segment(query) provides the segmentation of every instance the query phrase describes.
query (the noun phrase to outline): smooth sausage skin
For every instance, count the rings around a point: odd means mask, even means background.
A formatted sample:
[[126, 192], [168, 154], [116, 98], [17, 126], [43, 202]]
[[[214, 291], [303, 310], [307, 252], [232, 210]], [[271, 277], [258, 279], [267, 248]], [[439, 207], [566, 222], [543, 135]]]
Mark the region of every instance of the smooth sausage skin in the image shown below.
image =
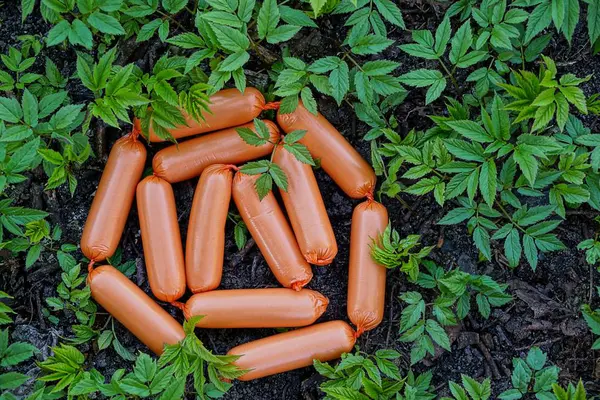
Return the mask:
[[[197, 121], [182, 111], [186, 120], [187, 126], [181, 126], [177, 128], [169, 130], [172, 136], [176, 139], [223, 129], [247, 123], [260, 115], [265, 105], [265, 99], [259, 90], [249, 87], [242, 93], [236, 89], [225, 89], [218, 92], [210, 97], [210, 103], [208, 107], [212, 112], [203, 112], [204, 121]], [[149, 137], [151, 142], [163, 142], [164, 140], [158, 137], [150, 127]]]
[[169, 183], [155, 176], [149, 176], [139, 183], [137, 189], [137, 202], [143, 247], [149, 284], [154, 295], [160, 300], [167, 302], [175, 301], [184, 294], [186, 286], [184, 260], [173, 191]]
[[186, 243], [185, 260], [187, 285], [194, 294], [215, 289], [220, 285], [222, 275], [225, 240], [225, 227], [231, 196], [231, 189], [233, 173], [230, 165], [216, 164], [206, 168], [203, 172], [196, 188], [191, 209]]
[[248, 175], [238, 172], [233, 179], [233, 198], [243, 220], [276, 278], [284, 287], [299, 290], [311, 280], [313, 275], [311, 268], [304, 258], [299, 248], [293, 233], [272, 191], [260, 201], [254, 185], [259, 175]]
[[158, 355], [162, 354], [164, 345], [177, 343], [185, 338], [185, 334], [181, 325], [137, 286], [124, 275], [112, 266], [105, 265], [94, 269], [88, 274], [87, 282], [90, 287], [92, 297], [99, 304], [142, 342]]
[[278, 113], [277, 120], [280, 127], [287, 133], [296, 130], [307, 130], [307, 134], [299, 141], [306, 146], [315, 160], [319, 158], [323, 169], [347, 195], [353, 198], [362, 198], [373, 192], [376, 181], [376, 176], [373, 169], [335, 127], [330, 124], [320, 113], [316, 116], [311, 113], [300, 103], [294, 113], [286, 114]]
[[146, 158], [146, 150], [144, 146], [137, 138], [137, 134], [131, 134], [118, 139], [112, 148], [93, 201], [85, 225], [81, 241], [81, 250], [89, 260], [100, 261], [113, 255], [117, 248], [121, 237], [134, 199], [136, 186], [142, 175]]
[[348, 291], [347, 311], [350, 320], [357, 328], [357, 335], [377, 327], [383, 320], [386, 283], [386, 268], [375, 263], [371, 256], [371, 247], [373, 243], [384, 231], [388, 223], [388, 214], [386, 208], [381, 204], [372, 200], [368, 200], [356, 206], [352, 217], [350, 247]]
[[283, 333], [243, 344], [230, 350], [227, 355], [242, 355], [234, 364], [243, 370], [249, 369], [251, 370], [237, 379], [247, 381], [312, 365], [314, 359], [324, 362], [339, 358], [343, 354], [351, 351], [356, 341], [354, 332], [348, 324], [342, 321], [331, 321]]
[[305, 258], [310, 264], [321, 265], [327, 265], [331, 263], [336, 255], [338, 250], [336, 239], [313, 171], [310, 165], [300, 162], [290, 153], [281, 146], [277, 146], [273, 160], [285, 173], [288, 179], [288, 186], [287, 191], [279, 190], [294, 232], [300, 248]]
[[265, 288], [261, 289], [243, 289], [219, 290], [193, 295], [186, 303], [183, 308], [186, 319], [199, 315], [205, 316], [195, 326], [203, 328], [270, 328], [299, 327], [313, 324], [325, 311], [328, 305], [328, 299], [320, 293], [312, 290], [306, 289], [299, 291], [283, 288]]
[[[273, 146], [279, 139], [280, 133], [278, 128], [272, 121], [264, 120], [271, 134], [270, 142], [260, 146], [252, 146], [244, 142], [234, 128], [227, 129], [199, 137], [168, 147], [157, 152], [153, 159], [153, 168], [156, 175], [171, 183], [183, 181], [199, 176], [206, 167], [213, 164], [239, 164], [268, 155], [272, 152]], [[245, 127], [254, 130], [254, 123], [249, 123], [236, 128]]]

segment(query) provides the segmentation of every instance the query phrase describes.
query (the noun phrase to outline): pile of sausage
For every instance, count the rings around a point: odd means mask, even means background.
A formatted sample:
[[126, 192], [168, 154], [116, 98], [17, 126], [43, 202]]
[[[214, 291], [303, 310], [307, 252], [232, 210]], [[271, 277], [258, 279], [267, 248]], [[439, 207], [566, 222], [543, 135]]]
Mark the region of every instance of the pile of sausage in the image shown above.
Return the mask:
[[[301, 104], [292, 114], [277, 114], [277, 124], [287, 133], [297, 130], [308, 131], [301, 140], [324, 170], [349, 197], [367, 199], [355, 208], [352, 218], [348, 292], [348, 315], [356, 331], [343, 321], [333, 321], [312, 325], [324, 312], [328, 304], [327, 298], [318, 292], [303, 288], [312, 278], [311, 264], [322, 266], [330, 264], [337, 253], [337, 243], [312, 168], [302, 163], [277, 143], [281, 136], [278, 125], [264, 120], [271, 134], [270, 142], [260, 146], [250, 146], [235, 131], [241, 126], [255, 130], [252, 120], [271, 107], [257, 89], [249, 88], [243, 93], [231, 88], [211, 96], [210, 112], [202, 123], [188, 119], [188, 126], [172, 129], [171, 134], [177, 139], [208, 132], [215, 132], [180, 142], [157, 152], [152, 161], [154, 174], [140, 181], [146, 160], [146, 149], [138, 139], [141, 128], [137, 120], [131, 134], [118, 140], [111, 151], [84, 228], [81, 245], [84, 255], [90, 259], [88, 282], [94, 299], [153, 351], [160, 355], [165, 344], [173, 344], [185, 338], [182, 326], [129, 279], [110, 265], [94, 266], [112, 255], [118, 246], [132, 203], [136, 196], [148, 280], [154, 296], [183, 310], [185, 317], [204, 315], [197, 326], [203, 328], [281, 328], [304, 327], [234, 347], [228, 354], [242, 355], [235, 363], [248, 372], [239, 379], [249, 380], [310, 365], [314, 359], [329, 361], [351, 351], [359, 334], [378, 326], [383, 316], [386, 270], [371, 259], [370, 250], [373, 242], [388, 224], [386, 208], [372, 199], [376, 178], [371, 167], [323, 116], [310, 114]], [[219, 290], [224, 256], [225, 226], [231, 197], [272, 272], [283, 288]], [[288, 191], [281, 194], [290, 224], [272, 192], [260, 201], [254, 186], [257, 176], [242, 174], [236, 165], [271, 154], [274, 149], [273, 161], [288, 175]], [[192, 204], [184, 254], [179, 229], [172, 184], [200, 176]], [[185, 294], [186, 286], [194, 293], [185, 304], [176, 301]], [[149, 141], [160, 142], [159, 138], [150, 130]]]

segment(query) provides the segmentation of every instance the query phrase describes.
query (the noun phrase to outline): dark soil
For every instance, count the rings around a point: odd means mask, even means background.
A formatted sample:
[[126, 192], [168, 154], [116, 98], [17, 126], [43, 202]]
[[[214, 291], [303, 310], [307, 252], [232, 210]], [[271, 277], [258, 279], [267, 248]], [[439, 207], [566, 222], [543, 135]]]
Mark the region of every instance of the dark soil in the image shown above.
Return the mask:
[[[544, 255], [535, 273], [525, 264], [513, 271], [507, 268], [501, 249], [494, 249], [495, 259], [491, 262], [478, 262], [477, 252], [464, 226], [442, 227], [435, 224], [445, 212], [432, 199], [402, 196], [410, 208], [404, 208], [397, 200], [383, 199], [395, 228], [403, 235], [421, 234], [424, 245], [441, 244], [432, 254], [433, 259], [448, 269], [457, 267], [472, 273], [488, 274], [502, 282], [507, 282], [516, 301], [496, 311], [488, 321], [473, 313], [454, 333], [452, 351], [418, 366], [417, 370], [433, 369], [435, 387], [445, 388], [448, 380], [459, 380], [461, 372], [476, 377], [491, 376], [496, 394], [509, 386], [512, 357], [522, 356], [535, 344], [549, 353], [549, 361], [561, 367], [561, 381], [583, 379], [589, 393], [600, 393], [598, 359], [590, 349], [593, 339], [579, 315], [580, 304], [590, 301], [598, 278], [594, 270], [586, 264], [582, 253], [576, 250], [577, 243], [591, 236], [596, 228], [591, 210], [574, 211], [559, 228], [559, 237], [570, 250]], [[76, 321], [61, 314], [61, 323], [56, 327], [43, 317], [41, 311], [45, 298], [56, 295], [55, 288], [60, 279], [60, 269], [53, 254], [47, 252], [28, 273], [24, 267], [24, 257], [3, 260], [0, 267], [0, 288], [16, 296], [12, 304], [17, 313], [12, 340], [30, 341], [41, 350], [40, 360], [62, 338], [74, 336], [69, 327]], [[100, 178], [107, 149], [124, 132], [106, 129], [104, 136], [98, 128], [88, 134], [98, 156], [78, 171], [79, 186], [73, 198], [64, 187], [54, 191], [43, 191], [44, 175], [38, 172], [11, 194], [19, 205], [44, 209], [51, 213], [50, 221], [62, 227], [66, 242], [78, 243], [88, 211]], [[322, 170], [315, 172], [341, 249], [331, 267], [314, 267], [314, 278], [308, 287], [320, 291], [330, 299], [330, 306], [320, 321], [346, 319], [346, 286], [351, 213], [358, 201], [349, 199]], [[236, 382], [226, 399], [318, 399], [320, 379], [311, 367], [251, 382]], [[409, 367], [409, 347], [398, 341], [398, 325], [402, 306], [396, 297], [410, 287], [399, 271], [389, 271], [388, 278], [385, 318], [378, 328], [363, 335], [357, 342], [363, 351], [372, 352], [381, 348], [394, 348], [402, 353], [401, 367]], [[232, 227], [229, 223], [222, 288], [250, 288], [279, 286], [257, 248], [253, 247], [241, 257], [233, 241]], [[571, 46], [556, 34], [546, 53], [556, 60], [562, 71], [579, 75], [596, 74], [585, 86], [587, 94], [600, 92], [600, 63], [589, 52], [586, 30], [580, 27]], [[341, 20], [335, 16], [321, 21], [319, 30], [303, 30], [290, 44], [290, 53], [308, 60], [336, 53], [345, 33]], [[368, 160], [370, 146], [361, 139], [368, 129], [356, 119], [347, 103], [339, 107], [330, 99], [320, 98], [319, 109]], [[45, 34], [49, 28], [36, 14], [20, 25], [20, 9], [6, 4], [0, 8], [0, 52], [6, 52], [20, 34]], [[430, 125], [426, 115], [441, 111], [440, 104], [424, 107], [424, 91], [414, 90], [395, 112], [403, 133]], [[233, 346], [276, 333], [273, 329], [245, 330], [199, 330], [198, 334], [207, 346], [218, 353], [224, 353]], [[148, 294], [137, 214], [134, 206], [122, 239], [125, 260], [136, 260], [139, 269], [133, 278]], [[405, 2], [403, 8], [409, 29], [435, 28], [444, 12], [439, 5]], [[130, 57], [120, 60], [146, 67], [167, 49], [159, 41], [141, 46], [130, 42], [127, 47]], [[81, 349], [90, 355], [91, 365], [107, 375], [127, 364], [112, 350], [101, 351], [85, 345]], [[196, 180], [175, 184], [181, 232], [184, 239]], [[53, 59], [65, 75], [74, 73], [75, 54], [57, 47], [44, 50], [43, 54]], [[401, 62], [401, 72], [421, 67], [427, 63], [409, 57], [394, 46], [387, 51], [386, 57]], [[250, 83], [263, 89], [268, 81], [265, 66], [259, 61], [251, 65]], [[120, 326], [118, 332], [124, 345], [133, 351], [149, 351]], [[88, 95], [81, 87], [69, 86], [75, 102], [83, 102]], [[390, 35], [405, 44], [410, 38], [407, 31]], [[594, 132], [600, 128], [598, 118], [588, 118], [586, 123]], [[22, 369], [36, 377], [40, 370], [31, 362]], [[149, 146], [148, 167], [152, 155], [163, 146]], [[181, 320], [180, 312], [165, 304], [167, 309]], [[279, 48], [271, 47], [270, 51], [277, 53]], [[43, 68], [42, 56], [37, 66]]]

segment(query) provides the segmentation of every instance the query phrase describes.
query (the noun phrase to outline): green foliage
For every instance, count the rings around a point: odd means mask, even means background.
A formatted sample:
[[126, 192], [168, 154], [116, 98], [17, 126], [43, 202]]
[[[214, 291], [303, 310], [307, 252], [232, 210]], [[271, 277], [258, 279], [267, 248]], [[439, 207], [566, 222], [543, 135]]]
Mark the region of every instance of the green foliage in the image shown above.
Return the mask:
[[481, 383], [466, 375], [462, 374], [461, 379], [462, 386], [459, 384], [452, 381], [449, 382], [449, 388], [453, 397], [442, 397], [441, 400], [488, 400], [491, 395], [491, 382], [489, 378], [486, 379]]
[[557, 400], [587, 400], [587, 395], [581, 379], [575, 387], [571, 382], [566, 389], [556, 383], [552, 384], [553, 393]]
[[[271, 160], [266, 160], [252, 161], [245, 164], [240, 168], [240, 172], [249, 175], [257, 175], [259, 176], [255, 183], [255, 188], [261, 201], [272, 190], [273, 181], [280, 190], [287, 191], [288, 185], [288, 180], [286, 174], [277, 164], [272, 161], [275, 151], [288, 151], [299, 161], [306, 164], [315, 166], [314, 161], [307, 148], [299, 142], [305, 135], [307, 131], [298, 130], [293, 131], [284, 136], [281, 142], [273, 143], [270, 138], [271, 134], [265, 123], [259, 119], [254, 119], [254, 130], [247, 128], [236, 128], [237, 134], [248, 144], [254, 146], [262, 146], [268, 143], [274, 144]], [[239, 232], [236, 235], [236, 243], [238, 243], [237, 236]]]
[[[590, 306], [585, 303], [582, 307], [582, 312], [584, 319], [591, 331], [595, 335], [600, 336], [600, 309], [592, 310]], [[595, 340], [592, 346], [594, 350], [600, 349], [600, 338]]]
[[238, 250], [242, 250], [245, 246], [247, 242], [249, 233], [247, 228], [240, 215], [232, 212], [228, 212], [228, 219], [234, 223], [234, 240], [238, 249]]
[[501, 307], [512, 300], [511, 296], [505, 293], [507, 285], [498, 283], [488, 276], [484, 275], [473, 275], [457, 270], [446, 271], [429, 260], [423, 260], [422, 264], [426, 267], [427, 272], [420, 272], [416, 284], [421, 288], [431, 290], [433, 294], [431, 301], [426, 302], [421, 291], [412, 291], [406, 292], [400, 296], [400, 300], [407, 304], [402, 311], [400, 325], [401, 341], [413, 343], [411, 351], [411, 363], [415, 364], [427, 356], [435, 353], [434, 343], [450, 352], [450, 340], [443, 326], [453, 326], [466, 317], [471, 309], [471, 304], [474, 296], [478, 311], [484, 318], [489, 318], [491, 311], [491, 307]]
[[513, 388], [503, 392], [499, 396], [499, 400], [519, 399], [529, 393], [534, 393], [537, 399], [553, 398], [551, 392], [553, 386], [557, 384], [558, 376], [560, 369], [556, 366], [547, 366], [547, 355], [537, 347], [532, 347], [529, 351], [525, 360], [518, 358], [513, 358], [513, 371], [511, 377], [511, 381]]
[[[61, 312], [68, 316], [74, 316], [81, 326], [76, 325], [72, 328], [76, 332], [87, 332], [91, 328], [95, 321], [97, 307], [91, 298], [90, 288], [85, 283], [86, 275], [81, 269], [81, 265], [76, 263], [75, 258], [69, 253], [77, 250], [76, 246], [70, 245], [63, 245], [60, 251], [57, 252], [57, 257], [62, 270], [61, 275], [61, 281], [57, 287], [57, 291], [58, 297], [49, 297], [45, 299], [48, 306], [52, 312]], [[46, 309], [45, 314], [52, 323], [58, 324], [59, 320], [56, 316], [51, 315], [50, 311]]]
[[401, 239], [399, 234], [396, 230], [392, 228], [390, 223], [382, 234], [374, 242], [371, 249], [372, 258], [380, 265], [384, 266], [389, 269], [400, 267], [400, 271], [408, 275], [411, 281], [415, 282], [419, 275], [419, 267], [423, 259], [430, 253], [434, 246], [430, 246], [424, 247], [417, 252], [411, 252], [415, 247], [419, 246], [420, 235], [410, 235], [405, 238]]
[[399, 368], [395, 362], [400, 356], [398, 352], [386, 349], [377, 351], [374, 355], [368, 355], [358, 350], [354, 353], [347, 353], [343, 354], [339, 363], [334, 366], [314, 359], [313, 364], [318, 373], [328, 379], [319, 387], [326, 395], [325, 400], [370, 399], [419, 399], [426, 400], [435, 398], [431, 384], [432, 374], [429, 372], [416, 376], [410, 371], [406, 376], [402, 376]]
[[43, 382], [52, 383], [50, 387], [38, 389], [42, 391], [50, 389], [52, 393], [59, 393], [71, 396], [82, 396], [97, 393], [113, 398], [128, 398], [132, 397], [143, 398], [183, 399], [187, 381], [192, 381], [195, 393], [210, 398], [220, 398], [232, 385], [224, 381], [228, 379], [235, 379], [247, 371], [237, 369], [232, 363], [238, 356], [213, 355], [194, 334], [194, 327], [200, 317], [194, 317], [184, 324], [186, 336], [182, 342], [172, 345], [166, 345], [163, 353], [157, 361], [144, 353], [140, 353], [135, 360], [133, 371], [128, 373], [123, 369], [115, 371], [109, 381], [95, 369], [85, 370], [85, 356], [73, 346], [63, 345], [53, 348], [54, 355], [39, 364], [46, 374], [38, 379]]
[[[393, 198], [400, 192], [421, 196], [432, 192], [436, 201], [442, 206], [450, 200], [453, 207], [439, 223], [445, 225], [467, 222], [467, 226], [483, 259], [492, 260], [491, 240], [503, 240], [504, 254], [510, 267], [516, 267], [524, 256], [534, 270], [537, 266], [540, 252], [562, 250], [564, 246], [552, 231], [560, 224], [560, 220], [550, 218], [555, 214], [565, 219], [567, 207], [574, 208], [586, 203], [595, 209], [600, 209], [598, 201], [600, 193], [597, 181], [600, 156], [595, 136], [570, 112], [569, 101], [582, 113], [586, 104], [585, 96], [577, 85], [585, 81], [568, 74], [558, 78], [553, 60], [545, 58], [538, 77], [528, 71], [512, 72], [511, 81], [515, 84], [500, 84], [506, 91], [479, 99], [467, 95], [462, 103], [448, 98], [447, 115], [430, 116], [435, 126], [425, 132], [411, 132], [405, 138], [386, 133], [386, 142], [376, 148], [376, 153], [381, 159], [388, 158], [385, 180], [380, 192]], [[526, 97], [530, 100], [511, 101], [509, 97]], [[547, 96], [541, 103], [535, 98]], [[552, 124], [555, 112], [557, 128]], [[568, 101], [562, 92], [570, 93]], [[566, 107], [556, 105], [564, 100]], [[411, 166], [401, 174], [404, 165]], [[412, 184], [404, 184], [405, 180], [411, 180]], [[531, 125], [527, 119], [535, 119]]]

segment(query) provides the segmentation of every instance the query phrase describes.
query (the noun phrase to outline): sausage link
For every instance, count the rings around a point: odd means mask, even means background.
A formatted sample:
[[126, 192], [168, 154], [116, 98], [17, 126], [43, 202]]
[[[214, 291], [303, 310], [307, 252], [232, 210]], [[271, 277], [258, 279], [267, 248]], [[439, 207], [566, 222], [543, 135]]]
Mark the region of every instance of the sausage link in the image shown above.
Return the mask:
[[[157, 152], [153, 159], [153, 168], [156, 175], [171, 183], [179, 182], [199, 176], [207, 166], [218, 163], [227, 164], [238, 164], [268, 155], [272, 152], [273, 144], [278, 141], [280, 133], [276, 125], [270, 121], [264, 120], [270, 132], [270, 142], [260, 146], [252, 146], [244, 142], [236, 131], [236, 128], [231, 128], [199, 137], [168, 147]], [[255, 131], [253, 122], [237, 128], [246, 127]]]
[[350, 247], [348, 293], [347, 310], [349, 318], [353, 324], [357, 326], [357, 335], [361, 335], [365, 331], [373, 329], [379, 325], [383, 319], [386, 283], [386, 268], [376, 263], [371, 256], [371, 247], [373, 243], [385, 229], [388, 223], [388, 214], [386, 208], [381, 204], [372, 200], [368, 200], [356, 206], [352, 218]]
[[145, 293], [125, 276], [112, 266], [104, 265], [89, 271], [87, 282], [91, 290], [91, 294], [95, 301], [99, 304], [142, 342], [158, 355], [162, 354], [164, 344], [175, 344], [184, 339], [185, 334], [181, 325]]
[[303, 257], [292, 231], [272, 191], [260, 201], [254, 185], [259, 175], [250, 176], [239, 172], [234, 176], [232, 192], [234, 201], [247, 227], [276, 278], [285, 287], [299, 290], [311, 280], [313, 275], [310, 266]]
[[288, 186], [287, 191], [280, 191], [287, 213], [300, 248], [305, 258], [310, 264], [321, 265], [327, 265], [332, 262], [338, 251], [336, 240], [314, 173], [310, 165], [300, 162], [290, 153], [281, 146], [277, 146], [273, 160], [285, 173], [288, 179]]
[[240, 345], [231, 349], [227, 355], [242, 355], [234, 364], [243, 370], [249, 369], [251, 370], [237, 379], [247, 381], [312, 365], [314, 359], [324, 362], [339, 358], [343, 354], [351, 351], [355, 343], [355, 334], [351, 327], [343, 321], [331, 321], [275, 335]]
[[287, 133], [296, 130], [307, 130], [307, 134], [299, 141], [306, 146], [315, 160], [319, 158], [323, 169], [347, 195], [353, 198], [363, 198], [373, 191], [376, 181], [376, 176], [372, 168], [336, 128], [331, 125], [320, 113], [316, 116], [311, 113], [300, 103], [296, 110], [289, 114], [283, 114], [279, 111], [277, 117], [278, 125]]
[[137, 132], [132, 133], [117, 140], [112, 148], [93, 201], [85, 224], [81, 241], [81, 248], [84, 255], [90, 260], [101, 261], [113, 255], [117, 248], [127, 220], [135, 194], [135, 188], [142, 175], [146, 157], [146, 150], [144, 146], [137, 138]]
[[[240, 125], [251, 121], [259, 115], [263, 111], [265, 104], [265, 100], [260, 91], [254, 88], [249, 87], [242, 93], [236, 89], [226, 89], [219, 91], [210, 97], [210, 103], [208, 107], [211, 112], [203, 112], [204, 121], [197, 121], [182, 111], [185, 118], [187, 126], [182, 126], [168, 130], [175, 139], [182, 138], [198, 134], [210, 132]], [[162, 142], [165, 140], [158, 137], [150, 126], [149, 138], [151, 142]]]
[[221, 281], [223, 264], [225, 240], [225, 228], [231, 195], [231, 189], [233, 174], [231, 166], [220, 164], [216, 164], [206, 168], [202, 173], [195, 192], [191, 209], [186, 244], [185, 260], [187, 285], [193, 293], [203, 292], [216, 289]]
[[193, 316], [202, 315], [203, 317], [195, 326], [203, 328], [268, 328], [299, 327], [313, 324], [325, 311], [328, 305], [328, 299], [319, 292], [307, 289], [296, 291], [284, 288], [264, 288], [260, 289], [246, 289], [218, 290], [193, 295], [185, 304], [173, 304], [182, 309], [186, 318], [189, 319]]
[[173, 191], [169, 183], [155, 176], [149, 176], [139, 183], [137, 189], [137, 202], [142, 240], [149, 284], [155, 297], [166, 302], [171, 302], [178, 299], [184, 294], [186, 285], [184, 259]]

